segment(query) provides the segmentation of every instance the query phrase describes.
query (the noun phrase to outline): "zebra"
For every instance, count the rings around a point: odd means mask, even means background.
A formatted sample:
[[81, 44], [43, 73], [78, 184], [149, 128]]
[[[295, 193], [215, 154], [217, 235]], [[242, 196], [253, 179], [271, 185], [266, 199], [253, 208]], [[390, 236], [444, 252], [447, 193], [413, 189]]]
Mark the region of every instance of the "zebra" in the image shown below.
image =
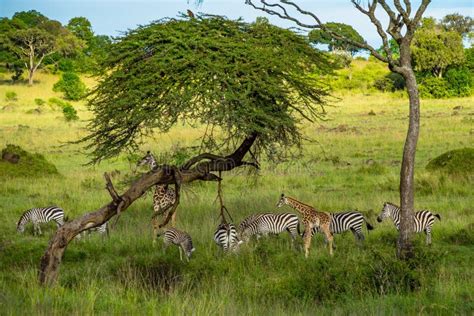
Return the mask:
[[185, 253], [187, 261], [189, 262], [189, 259], [195, 250], [192, 240], [191, 236], [186, 232], [171, 227], [165, 230], [163, 235], [164, 237], [164, 243], [165, 249], [171, 244], [177, 245], [179, 249], [180, 256], [180, 260], [183, 261], [182, 256], [182, 250]]
[[39, 223], [46, 223], [50, 221], [55, 221], [58, 228], [64, 224], [64, 211], [60, 207], [54, 206], [49, 207], [41, 208], [33, 208], [28, 210], [23, 213], [19, 220], [17, 224], [17, 232], [23, 233], [25, 229], [25, 225], [30, 221], [32, 222], [34, 229], [34, 235], [37, 235], [37, 233], [42, 234], [41, 229]]
[[75, 238], [80, 241], [82, 237], [85, 237], [86, 233], [89, 235], [93, 232], [97, 232], [98, 233], [102, 236], [109, 236], [109, 227], [108, 222], [106, 222], [101, 225], [87, 229], [78, 234]]
[[[441, 222], [441, 218], [439, 214], [434, 214], [427, 210], [422, 210], [414, 213], [414, 232], [418, 233], [424, 231], [426, 235], [426, 244], [431, 246], [431, 228], [434, 222], [436, 216]], [[382, 210], [380, 214], [377, 218], [377, 222], [382, 222], [384, 218], [390, 217], [393, 221], [398, 231], [399, 230], [400, 222], [400, 208], [396, 205], [389, 202], [385, 202]]]
[[[331, 233], [336, 234], [340, 234], [346, 231], [351, 230], [357, 242], [361, 242], [365, 240], [362, 230], [363, 223], [365, 222], [367, 230], [373, 230], [374, 228], [365, 218], [361, 212], [355, 211], [344, 211], [346, 212], [335, 213], [331, 213], [331, 218], [330, 229]], [[319, 227], [313, 227], [312, 232], [312, 236], [316, 233], [320, 232]]]
[[248, 223], [247, 226], [241, 232], [242, 239], [247, 242], [252, 235], [257, 235], [257, 239], [261, 235], [267, 236], [270, 233], [274, 234], [278, 234], [284, 231], [288, 231], [291, 236], [293, 244], [296, 237], [300, 235], [300, 230], [299, 221], [298, 217], [294, 214], [290, 213], [286, 213], [274, 214], [270, 213], [268, 214], [260, 214], [260, 216], [256, 216], [256, 219]]
[[274, 214], [272, 213], [261, 213], [259, 214], [254, 214], [250, 215], [243, 220], [242, 221], [239, 225], [238, 227], [238, 231], [241, 232], [249, 226], [249, 224], [263, 216], [270, 215]]
[[218, 246], [222, 248], [224, 252], [230, 251], [237, 251], [238, 247], [243, 241], [239, 240], [237, 230], [234, 224], [230, 223], [221, 223], [217, 228], [214, 234], [214, 240]]

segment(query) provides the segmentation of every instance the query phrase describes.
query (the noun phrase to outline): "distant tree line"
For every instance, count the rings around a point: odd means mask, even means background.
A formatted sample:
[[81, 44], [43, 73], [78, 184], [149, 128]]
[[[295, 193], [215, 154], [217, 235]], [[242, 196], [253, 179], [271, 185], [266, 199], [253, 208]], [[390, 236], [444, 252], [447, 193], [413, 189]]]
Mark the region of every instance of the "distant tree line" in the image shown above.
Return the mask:
[[111, 44], [111, 37], [93, 34], [91, 23], [85, 17], [76, 17], [71, 19], [66, 26], [59, 22], [48, 18], [39, 12], [34, 10], [15, 13], [12, 18], [0, 18], [0, 67], [12, 73], [12, 81], [19, 81], [25, 71], [28, 76], [28, 83], [32, 85], [36, 71], [44, 66], [53, 72], [61, 71], [66, 72], [92, 72], [100, 61], [106, 58], [108, 51], [107, 47]]
[[[474, 47], [472, 46], [474, 21], [471, 17], [465, 17], [457, 13], [447, 15], [439, 21], [433, 18], [422, 19], [420, 28], [416, 32], [411, 47], [413, 58], [413, 62], [422, 97], [441, 98], [445, 97], [466, 96], [473, 94], [474, 86]], [[355, 54], [364, 50], [345, 41], [335, 39], [319, 28], [308, 33], [310, 41], [315, 44], [325, 44], [330, 52], [334, 54], [341, 67], [349, 67]], [[394, 72], [374, 80], [373, 87], [383, 91], [403, 90], [405, 87], [403, 78]], [[356, 42], [363, 40], [361, 35], [349, 25], [341, 23], [330, 22], [325, 24], [328, 29]], [[391, 52], [394, 57], [399, 56], [399, 47], [393, 39], [389, 43]], [[357, 86], [357, 83], [347, 83], [338, 86]], [[464, 48], [463, 42], [470, 43], [470, 48]], [[352, 71], [349, 71], [348, 79], [352, 81]], [[385, 52], [381, 47], [378, 52], [385, 56]], [[375, 72], [368, 77], [377, 76]]]

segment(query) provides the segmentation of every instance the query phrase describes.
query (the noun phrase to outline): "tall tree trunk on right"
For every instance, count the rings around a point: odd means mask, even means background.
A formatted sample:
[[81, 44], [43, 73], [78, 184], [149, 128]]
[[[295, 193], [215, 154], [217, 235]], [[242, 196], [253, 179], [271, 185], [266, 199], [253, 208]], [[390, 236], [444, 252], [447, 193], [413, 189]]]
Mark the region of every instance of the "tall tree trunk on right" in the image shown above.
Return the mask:
[[403, 157], [400, 175], [400, 201], [401, 211], [399, 233], [399, 237], [397, 243], [397, 256], [402, 259], [411, 258], [413, 254], [412, 238], [414, 227], [414, 175], [416, 148], [419, 134], [420, 118], [420, 102], [418, 89], [415, 74], [411, 65], [410, 40], [405, 40], [400, 46], [400, 59], [401, 65], [399, 73], [405, 78], [407, 90], [409, 97], [409, 124], [403, 152]]

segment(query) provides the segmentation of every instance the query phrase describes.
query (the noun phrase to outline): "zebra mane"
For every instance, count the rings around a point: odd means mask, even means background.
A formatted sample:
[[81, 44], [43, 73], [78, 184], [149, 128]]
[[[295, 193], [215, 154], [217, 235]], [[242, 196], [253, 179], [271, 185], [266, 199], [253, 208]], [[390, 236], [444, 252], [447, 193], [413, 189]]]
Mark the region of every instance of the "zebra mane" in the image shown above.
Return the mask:
[[383, 204], [385, 204], [396, 207], [397, 208], [399, 208], [399, 206], [391, 202], [386, 202]]

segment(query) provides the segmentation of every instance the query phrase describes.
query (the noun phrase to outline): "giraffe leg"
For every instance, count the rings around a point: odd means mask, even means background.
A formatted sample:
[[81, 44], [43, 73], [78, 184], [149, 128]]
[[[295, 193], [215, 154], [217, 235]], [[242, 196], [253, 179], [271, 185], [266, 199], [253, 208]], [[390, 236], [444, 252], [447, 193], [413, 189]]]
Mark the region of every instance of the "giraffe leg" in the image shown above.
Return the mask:
[[156, 240], [158, 231], [157, 219], [155, 218], [153, 218], [152, 221], [153, 232], [152, 241], [153, 246], [157, 245], [156, 244]]
[[308, 224], [306, 225], [305, 226], [304, 241], [304, 245], [305, 257], [307, 258], [309, 254], [309, 249], [311, 245], [311, 233], [312, 225]]
[[175, 211], [172, 215], [171, 220], [172, 226], [175, 227], [176, 221], [176, 209]]
[[328, 242], [329, 248], [329, 252], [332, 257], [333, 253], [333, 234], [330, 232], [329, 225], [326, 225], [326, 227], [324, 227], [324, 231], [326, 238]]

